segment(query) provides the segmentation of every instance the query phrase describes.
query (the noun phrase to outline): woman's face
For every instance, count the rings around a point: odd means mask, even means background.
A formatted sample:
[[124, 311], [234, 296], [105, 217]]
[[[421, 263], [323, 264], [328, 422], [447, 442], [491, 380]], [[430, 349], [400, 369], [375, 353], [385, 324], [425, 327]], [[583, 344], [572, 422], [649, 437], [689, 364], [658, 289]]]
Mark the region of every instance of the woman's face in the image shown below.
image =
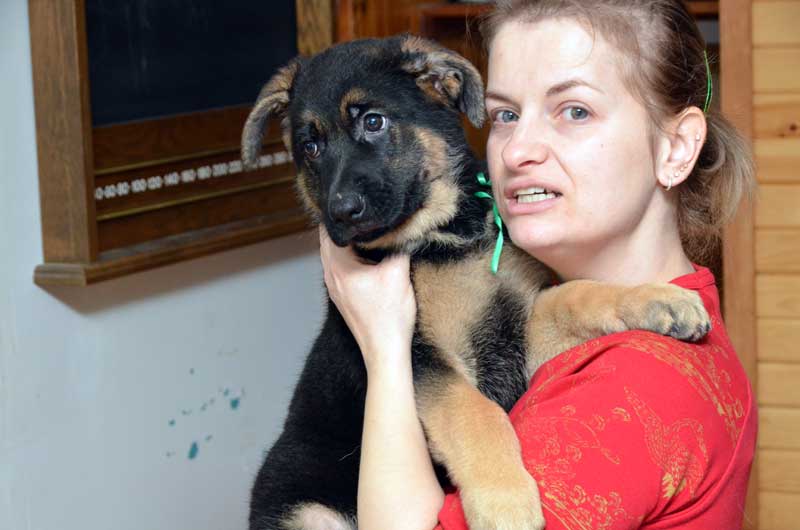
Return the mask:
[[578, 257], [611, 249], [630, 252], [632, 238], [654, 228], [648, 209], [657, 194], [657, 182], [648, 130], [648, 117], [644, 108], [627, 89], [620, 74], [620, 53], [598, 35], [595, 39], [579, 24], [565, 20], [554, 19], [532, 24], [509, 22], [502, 26], [491, 45], [486, 103], [492, 127], [487, 146], [488, 160], [495, 198], [515, 244], [554, 267], [559, 257]]

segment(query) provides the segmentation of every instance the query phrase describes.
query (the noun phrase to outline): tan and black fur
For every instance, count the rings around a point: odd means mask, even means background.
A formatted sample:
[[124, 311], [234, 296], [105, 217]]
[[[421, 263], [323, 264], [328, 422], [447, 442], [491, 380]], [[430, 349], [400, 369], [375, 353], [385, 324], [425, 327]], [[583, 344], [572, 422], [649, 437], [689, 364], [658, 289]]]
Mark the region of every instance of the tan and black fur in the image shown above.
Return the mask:
[[[542, 528], [544, 523], [536, 485], [523, 466], [517, 438], [505, 414], [526, 389], [531, 375], [542, 363], [565, 350], [597, 336], [635, 328], [697, 340], [709, 330], [709, 319], [697, 294], [669, 285], [621, 287], [580, 280], [549, 288], [554, 277], [546, 267], [512, 245], [505, 245], [497, 276], [489, 271], [496, 235], [489, 201], [474, 196], [480, 188], [475, 175], [487, 169], [468, 149], [460, 122], [461, 113], [479, 127], [484, 117], [482, 80], [473, 66], [459, 55], [416, 37], [400, 36], [387, 39], [356, 41], [339, 45], [309, 59], [297, 59], [276, 74], [263, 90], [244, 128], [242, 152], [246, 165], [255, 165], [267, 118], [280, 118], [285, 142], [297, 163], [297, 191], [315, 222], [323, 223], [335, 244], [350, 245], [365, 258], [375, 260], [397, 252], [409, 253], [419, 313], [411, 352], [418, 409], [434, 459], [444, 467], [450, 480], [459, 487], [470, 527], [477, 530]], [[351, 528], [354, 517], [366, 378], [357, 344], [333, 304], [329, 302], [328, 314], [296, 388], [283, 433], [268, 454], [252, 489], [250, 529]]]

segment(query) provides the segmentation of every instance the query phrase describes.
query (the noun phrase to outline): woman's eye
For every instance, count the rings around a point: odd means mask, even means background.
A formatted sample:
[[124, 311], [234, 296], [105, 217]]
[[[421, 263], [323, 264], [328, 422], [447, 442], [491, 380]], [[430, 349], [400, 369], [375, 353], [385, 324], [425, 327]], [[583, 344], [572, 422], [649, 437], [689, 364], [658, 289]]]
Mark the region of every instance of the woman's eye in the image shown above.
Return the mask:
[[319, 157], [320, 151], [319, 146], [316, 142], [308, 141], [303, 144], [303, 150], [306, 156], [311, 159]]
[[369, 113], [364, 116], [364, 126], [367, 132], [377, 132], [381, 130], [385, 127], [386, 121], [385, 117], [379, 114], [375, 113]]
[[502, 110], [495, 115], [495, 120], [504, 123], [508, 123], [514, 121], [518, 119], [517, 115], [511, 111], [507, 110]]
[[562, 114], [567, 120], [574, 121], [583, 121], [589, 118], [590, 114], [588, 110], [582, 107], [575, 106], [571, 106], [563, 110]]

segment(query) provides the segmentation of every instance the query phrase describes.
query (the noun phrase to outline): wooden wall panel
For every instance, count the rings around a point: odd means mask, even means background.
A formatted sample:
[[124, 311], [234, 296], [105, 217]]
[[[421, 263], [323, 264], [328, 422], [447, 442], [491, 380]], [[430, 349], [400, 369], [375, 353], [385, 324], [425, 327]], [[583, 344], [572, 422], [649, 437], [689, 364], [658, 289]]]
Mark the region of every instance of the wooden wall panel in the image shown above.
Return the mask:
[[774, 493], [767, 492], [760, 495], [760, 507], [759, 528], [762, 530], [797, 530], [798, 526], [797, 506], [800, 506], [800, 494]]
[[800, 91], [800, 48], [773, 48], [754, 48], [753, 53], [753, 75], [754, 91], [759, 92], [791, 92]]
[[[783, 363], [769, 363], [761, 362], [758, 368], [759, 404], [764, 405], [794, 407], [800, 407], [800, 392], [798, 392], [798, 383], [800, 379], [800, 365]], [[800, 458], [800, 452], [797, 457]]]
[[800, 33], [797, 26], [797, 22], [800, 18], [800, 2], [794, 1], [775, 1], [771, 2], [757, 2], [753, 4], [753, 17], [752, 21], [753, 31], [753, 43], [754, 47], [776, 45], [800, 45]]
[[800, 227], [800, 186], [794, 185], [761, 185], [759, 191], [759, 198], [756, 208], [756, 227]]
[[759, 434], [758, 447], [764, 449], [800, 450], [800, 409], [793, 408], [763, 407], [759, 410]]
[[[794, 451], [760, 450], [758, 456], [760, 463], [759, 485], [762, 492], [800, 493], [800, 452]], [[797, 507], [793, 507], [792, 512], [797, 514]], [[770, 530], [766, 528], [762, 530]]]
[[756, 267], [758, 272], [785, 273], [800, 273], [800, 229], [758, 229], [756, 243]]
[[[796, 141], [787, 143], [796, 147], [800, 138], [800, 93], [788, 93], [786, 94], [771, 94], [754, 97], [754, 127], [756, 135], [760, 142], [776, 139], [792, 139]], [[797, 156], [796, 148], [793, 153]], [[784, 153], [776, 153], [781, 155]]]
[[756, 309], [758, 317], [800, 318], [800, 275], [759, 275], [756, 280]]
[[[757, 165], [757, 173], [759, 181], [763, 183], [787, 183], [800, 184], [800, 138], [784, 138], [760, 137], [754, 141], [754, 148]], [[757, 122], [763, 128], [784, 126], [786, 120], [780, 121], [781, 125], [769, 124], [770, 118], [762, 114], [761, 121]]]
[[759, 454], [757, 458], [758, 510], [758, 529], [763, 530], [786, 530], [800, 528], [800, 407], [800, 252], [800, 0], [755, 0], [751, 7], [752, 32], [754, 148], [760, 186], [755, 218], [756, 305], [759, 318], [757, 328], [758, 374], [756, 387], [759, 404]]
[[792, 362], [800, 363], [800, 326], [800, 319], [762, 318], [758, 320], [758, 361]]

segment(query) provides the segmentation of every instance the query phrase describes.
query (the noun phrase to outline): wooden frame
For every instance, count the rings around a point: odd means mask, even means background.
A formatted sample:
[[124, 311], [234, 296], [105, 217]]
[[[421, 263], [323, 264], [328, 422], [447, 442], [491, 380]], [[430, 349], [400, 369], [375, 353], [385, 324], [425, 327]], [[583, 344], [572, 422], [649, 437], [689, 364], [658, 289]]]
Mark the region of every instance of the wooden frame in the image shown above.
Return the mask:
[[[757, 354], [756, 317], [754, 204], [744, 201], [734, 222], [725, 231], [723, 243], [723, 284], [725, 292], [723, 309], [728, 333], [750, 379], [754, 393], [757, 397]], [[753, 130], [752, 0], [724, 0], [720, 4], [721, 72], [721, 98], [722, 110], [744, 136], [752, 142]], [[758, 497], [758, 460], [753, 465], [748, 490], [744, 528], [757, 529], [759, 524]]]
[[[265, 142], [265, 154], [257, 171], [242, 171], [238, 153], [241, 127], [250, 108], [242, 106], [102, 127], [92, 127], [89, 92], [85, 13], [85, 0], [29, 0], [29, 10], [36, 121], [44, 263], [36, 267], [33, 280], [40, 285], [83, 285], [298, 231], [308, 224], [293, 191], [294, 169], [274, 125]], [[299, 53], [311, 54], [333, 43], [331, 0], [296, 0]]]

